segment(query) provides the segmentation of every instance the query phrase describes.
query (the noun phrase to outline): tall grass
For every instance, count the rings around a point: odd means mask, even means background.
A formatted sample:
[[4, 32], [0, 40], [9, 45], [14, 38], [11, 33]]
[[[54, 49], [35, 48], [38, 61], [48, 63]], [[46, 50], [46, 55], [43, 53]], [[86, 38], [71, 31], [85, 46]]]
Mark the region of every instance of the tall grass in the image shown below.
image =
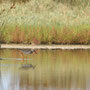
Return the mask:
[[88, 0], [52, 0], [58, 3], [62, 3], [67, 5], [76, 6], [80, 6], [84, 7], [88, 5], [89, 3], [90, 5], [90, 1]]
[[[90, 1], [88, 0], [51, 0], [53, 3], [53, 1], [57, 3], [61, 3], [66, 4], [77, 6], [78, 5], [82, 5], [86, 6], [89, 2], [90, 4]], [[30, 1], [32, 0], [0, 0], [0, 2], [7, 1], [14, 2], [15, 3], [16, 2], [21, 3], [25, 3]], [[36, 0], [39, 2], [41, 0]]]
[[[87, 29], [87, 27], [82, 29], [83, 26], [81, 26], [81, 29], [79, 26], [76, 30], [75, 28], [77, 27], [70, 28], [66, 27], [59, 28], [61, 27], [51, 27], [51, 28], [43, 26], [28, 26], [25, 28], [24, 26], [22, 27], [23, 26], [19, 27], [13, 27], [15, 28], [8, 26], [7, 25], [7, 30], [6, 28], [0, 37], [1, 42], [8, 43], [25, 43], [29, 44], [33, 43], [40, 44], [90, 44], [90, 29]], [[79, 28], [79, 30], [77, 29]]]
[[[90, 4], [89, 0], [88, 0], [85, 2], [84, 0], [77, 0], [77, 3], [80, 1], [83, 3], [87, 3], [85, 7], [78, 5], [80, 6], [79, 8], [77, 4], [75, 4], [77, 6], [73, 6], [73, 8], [68, 6], [69, 5], [68, 2], [76, 2], [76, 0], [63, 0], [63, 1], [67, 3], [67, 5], [65, 4], [63, 3], [62, 5], [62, 0], [48, 0], [31, 0], [25, 3], [17, 3], [16, 0], [14, 1], [15, 3], [10, 2], [4, 3], [3, 1], [0, 5], [0, 42], [9, 43], [28, 43], [47, 44], [68, 44], [90, 44], [90, 23], [90, 14], [89, 12], [90, 8]], [[20, 0], [20, 2], [23, 2], [23, 0]], [[57, 3], [58, 1], [59, 3]]]

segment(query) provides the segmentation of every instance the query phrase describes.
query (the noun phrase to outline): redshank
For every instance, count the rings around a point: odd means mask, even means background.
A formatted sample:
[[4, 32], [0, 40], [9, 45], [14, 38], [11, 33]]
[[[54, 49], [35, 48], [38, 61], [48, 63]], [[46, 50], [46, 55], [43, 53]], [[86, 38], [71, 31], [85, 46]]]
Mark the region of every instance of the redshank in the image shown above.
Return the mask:
[[30, 54], [35, 53], [37, 54], [36, 50], [34, 49], [20, 49], [22, 57], [23, 57], [23, 62], [24, 60], [24, 54], [28, 54], [26, 55]]

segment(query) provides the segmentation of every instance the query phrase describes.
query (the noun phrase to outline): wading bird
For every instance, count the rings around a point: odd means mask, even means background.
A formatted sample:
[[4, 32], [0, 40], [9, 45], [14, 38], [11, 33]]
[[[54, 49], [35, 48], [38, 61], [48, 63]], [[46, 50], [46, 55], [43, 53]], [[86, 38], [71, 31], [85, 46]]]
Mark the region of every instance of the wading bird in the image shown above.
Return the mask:
[[[21, 54], [23, 58], [23, 62], [24, 60], [24, 54], [28, 55], [29, 54], [36, 53], [37, 54], [36, 50], [34, 49], [20, 49]], [[26, 58], [27, 60], [27, 57]]]

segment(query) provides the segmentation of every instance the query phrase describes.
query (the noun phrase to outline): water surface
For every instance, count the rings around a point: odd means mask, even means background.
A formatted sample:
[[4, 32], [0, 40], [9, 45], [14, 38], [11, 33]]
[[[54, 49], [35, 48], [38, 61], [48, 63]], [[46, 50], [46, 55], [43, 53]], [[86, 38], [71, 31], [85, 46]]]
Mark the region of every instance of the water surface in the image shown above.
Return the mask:
[[24, 58], [26, 59], [27, 58], [30, 60], [25, 60], [26, 61], [20, 60], [19, 60], [16, 58], [22, 59], [22, 56], [20, 51], [19, 50], [7, 49], [1, 49], [0, 52], [0, 57], [4, 58], [4, 60], [0, 60], [0, 90], [90, 90], [90, 70], [89, 72], [90, 64], [90, 50], [39, 50], [38, 49], [37, 54], [28, 55], [24, 55]]

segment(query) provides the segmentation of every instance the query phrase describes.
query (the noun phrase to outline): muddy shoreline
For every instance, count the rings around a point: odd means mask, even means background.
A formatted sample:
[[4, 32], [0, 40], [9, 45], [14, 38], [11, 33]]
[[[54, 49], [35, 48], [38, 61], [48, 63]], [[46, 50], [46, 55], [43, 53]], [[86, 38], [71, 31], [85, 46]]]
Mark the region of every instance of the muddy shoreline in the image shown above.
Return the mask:
[[63, 49], [61, 50], [69, 49], [67, 50], [71, 49], [69, 50], [74, 49], [90, 49], [90, 45], [34, 45], [20, 44], [1, 44], [1, 48], [3, 49], [7, 48], [8, 49]]

